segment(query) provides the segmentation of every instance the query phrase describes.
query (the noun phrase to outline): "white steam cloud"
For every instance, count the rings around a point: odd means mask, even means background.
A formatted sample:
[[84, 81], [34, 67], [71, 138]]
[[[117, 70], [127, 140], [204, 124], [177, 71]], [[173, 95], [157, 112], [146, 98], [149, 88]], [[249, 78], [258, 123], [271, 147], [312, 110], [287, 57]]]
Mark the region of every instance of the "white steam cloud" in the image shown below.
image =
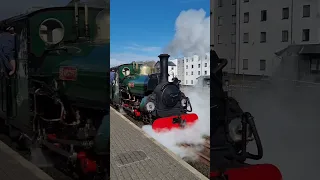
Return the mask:
[[[178, 129], [167, 132], [159, 133], [153, 132], [151, 125], [143, 126], [142, 129], [151, 136], [163, 145], [178, 155], [182, 158], [195, 159], [196, 157], [196, 151], [200, 151], [202, 149], [189, 149], [177, 145], [186, 143], [188, 144], [203, 145], [204, 141], [203, 136], [210, 136], [210, 96], [210, 92], [209, 88], [197, 88], [189, 87], [182, 90], [190, 99], [193, 109], [193, 113], [197, 114], [199, 118], [195, 125], [187, 129], [182, 130]], [[174, 56], [182, 54], [184, 56], [200, 55], [209, 52], [210, 48], [210, 21], [209, 17], [206, 17], [206, 13], [203, 9], [197, 10], [192, 9], [187, 11], [182, 11], [176, 20], [175, 27], [176, 32], [174, 37], [170, 44], [163, 51]]]
[[193, 55], [200, 55], [209, 52], [210, 48], [210, 17], [206, 17], [206, 12], [202, 9], [197, 10], [191, 9], [186, 11], [182, 11], [176, 20], [175, 25], [175, 30], [176, 32], [174, 37], [170, 44], [164, 49], [164, 52], [172, 55], [176, 56], [181, 54], [186, 57], [189, 57]]
[[193, 160], [197, 159], [196, 152], [202, 150], [200, 147], [194, 151], [190, 149], [179, 146], [177, 145], [186, 143], [189, 144], [201, 145], [204, 144], [203, 136], [210, 136], [210, 108], [209, 110], [210, 104], [210, 93], [209, 88], [196, 88], [188, 87], [183, 89], [183, 93], [190, 98], [191, 105], [192, 103], [193, 113], [197, 114], [199, 118], [195, 125], [187, 129], [182, 129], [184, 130], [177, 129], [167, 132], [157, 133], [152, 130], [152, 126], [150, 125], [143, 126], [142, 129], [148, 134], [155, 139], [160, 143], [182, 158], [187, 158]]

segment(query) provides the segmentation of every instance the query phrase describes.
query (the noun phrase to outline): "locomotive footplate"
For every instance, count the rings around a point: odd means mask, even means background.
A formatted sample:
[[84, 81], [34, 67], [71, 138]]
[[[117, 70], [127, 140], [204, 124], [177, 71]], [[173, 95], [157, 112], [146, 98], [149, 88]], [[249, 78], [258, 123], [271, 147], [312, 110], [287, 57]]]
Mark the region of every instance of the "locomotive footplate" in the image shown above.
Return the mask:
[[173, 129], [182, 129], [187, 128], [191, 126], [197, 122], [198, 118], [198, 116], [194, 113], [191, 113], [187, 114], [183, 114], [178, 116], [174, 116], [159, 118], [154, 121], [151, 128], [157, 132], [165, 131]]

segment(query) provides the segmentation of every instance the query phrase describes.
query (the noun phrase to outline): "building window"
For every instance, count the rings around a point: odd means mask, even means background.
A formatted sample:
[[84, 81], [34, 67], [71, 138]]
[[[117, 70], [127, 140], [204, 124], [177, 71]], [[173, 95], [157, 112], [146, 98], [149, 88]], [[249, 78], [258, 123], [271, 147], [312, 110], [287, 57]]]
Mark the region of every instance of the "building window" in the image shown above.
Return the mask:
[[282, 11], [282, 19], [289, 19], [289, 8], [287, 7], [288, 8], [283, 8]]
[[260, 69], [261, 71], [265, 71], [266, 69], [266, 60], [260, 60]]
[[204, 71], [204, 74], [207, 75], [207, 71]]
[[186, 65], [186, 69], [188, 69], [188, 65]]
[[188, 62], [188, 59], [186, 59], [186, 62]]
[[171, 66], [171, 70], [174, 70], [173, 66], [172, 68]]
[[194, 66], [192, 64], [191, 66], [192, 70]]
[[232, 15], [232, 24], [236, 24], [236, 15]]
[[193, 84], [193, 80], [191, 80], [191, 84]]
[[191, 75], [193, 75], [193, 71], [191, 71]]
[[186, 80], [186, 84], [188, 84], [188, 80]]
[[221, 16], [219, 16], [218, 19], [218, 26], [222, 26], [223, 21], [223, 17]]
[[223, 5], [223, 0], [218, 0], [218, 7], [222, 7]]
[[248, 43], [249, 41], [249, 33], [244, 33], [243, 36], [243, 43]]
[[249, 12], [245, 12], [247, 13], [244, 13], [244, 23], [248, 23], [249, 21]]
[[289, 35], [288, 30], [283, 30], [282, 33], [282, 42], [288, 42]]
[[235, 34], [231, 34], [231, 43], [234, 44], [236, 43], [236, 35]]
[[303, 8], [303, 17], [310, 17], [310, 13], [311, 15], [310, 10], [310, 5], [304, 5]]
[[200, 64], [198, 64], [198, 68], [200, 68]]
[[309, 29], [303, 29], [302, 40], [303, 41], [309, 41], [310, 31]]
[[243, 0], [244, 3], [249, 2], [249, 0]]
[[311, 62], [311, 66], [310, 67], [311, 73], [319, 73], [320, 71], [320, 59], [312, 59]]
[[207, 63], [205, 63], [204, 67], [207, 67]]
[[221, 36], [219, 34], [218, 37], [218, 44], [222, 44]]
[[261, 21], [266, 21], [267, 19], [267, 10], [262, 10], [261, 13]]
[[188, 75], [188, 72], [186, 72], [186, 75]]
[[265, 43], [266, 41], [266, 32], [261, 32], [260, 37], [260, 41], [261, 43]]
[[236, 5], [236, 2], [238, 1], [234, 0], [231, 0], [232, 5]]
[[236, 69], [236, 63], [234, 59], [231, 59], [231, 67], [232, 69]]
[[198, 75], [200, 75], [200, 71], [198, 71]]
[[243, 59], [243, 70], [248, 70], [248, 59]]

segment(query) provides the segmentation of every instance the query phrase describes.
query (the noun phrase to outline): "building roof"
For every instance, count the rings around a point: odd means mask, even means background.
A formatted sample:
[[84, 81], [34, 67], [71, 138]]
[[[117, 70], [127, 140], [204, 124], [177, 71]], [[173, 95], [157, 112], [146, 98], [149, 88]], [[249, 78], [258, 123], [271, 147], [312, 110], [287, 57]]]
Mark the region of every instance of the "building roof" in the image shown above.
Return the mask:
[[[176, 66], [172, 61], [168, 61], [168, 66]], [[159, 67], [160, 61], [157, 61], [155, 65], [153, 66], [155, 67]]]
[[204, 76], [200, 76], [197, 78], [195, 79], [202, 79], [209, 80], [210, 79], [210, 75], [202, 75]]
[[285, 54], [283, 53], [294, 54], [320, 54], [320, 44], [304, 44], [306, 45], [301, 44], [299, 45], [290, 45], [287, 47], [275, 53], [278, 56], [282, 56]]

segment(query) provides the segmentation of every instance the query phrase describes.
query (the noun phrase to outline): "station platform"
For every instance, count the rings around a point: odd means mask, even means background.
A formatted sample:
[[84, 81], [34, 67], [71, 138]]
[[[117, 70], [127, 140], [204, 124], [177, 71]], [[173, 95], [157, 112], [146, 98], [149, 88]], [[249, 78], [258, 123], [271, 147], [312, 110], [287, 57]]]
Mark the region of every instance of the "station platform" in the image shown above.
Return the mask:
[[156, 180], [193, 180], [202, 179], [204, 180], [209, 179], [203, 175], [179, 157], [145, 133], [144, 131], [129, 120], [120, 113], [111, 107], [110, 108], [110, 165], [111, 163], [110, 172], [110, 176], [111, 180], [115, 179], [122, 180], [147, 180], [151, 179]]
[[9, 147], [4, 143], [0, 140], [0, 180], [20, 180], [24, 179], [29, 180], [55, 180], [52, 178], [36, 166], [34, 165], [30, 162], [25, 159], [16, 152]]

